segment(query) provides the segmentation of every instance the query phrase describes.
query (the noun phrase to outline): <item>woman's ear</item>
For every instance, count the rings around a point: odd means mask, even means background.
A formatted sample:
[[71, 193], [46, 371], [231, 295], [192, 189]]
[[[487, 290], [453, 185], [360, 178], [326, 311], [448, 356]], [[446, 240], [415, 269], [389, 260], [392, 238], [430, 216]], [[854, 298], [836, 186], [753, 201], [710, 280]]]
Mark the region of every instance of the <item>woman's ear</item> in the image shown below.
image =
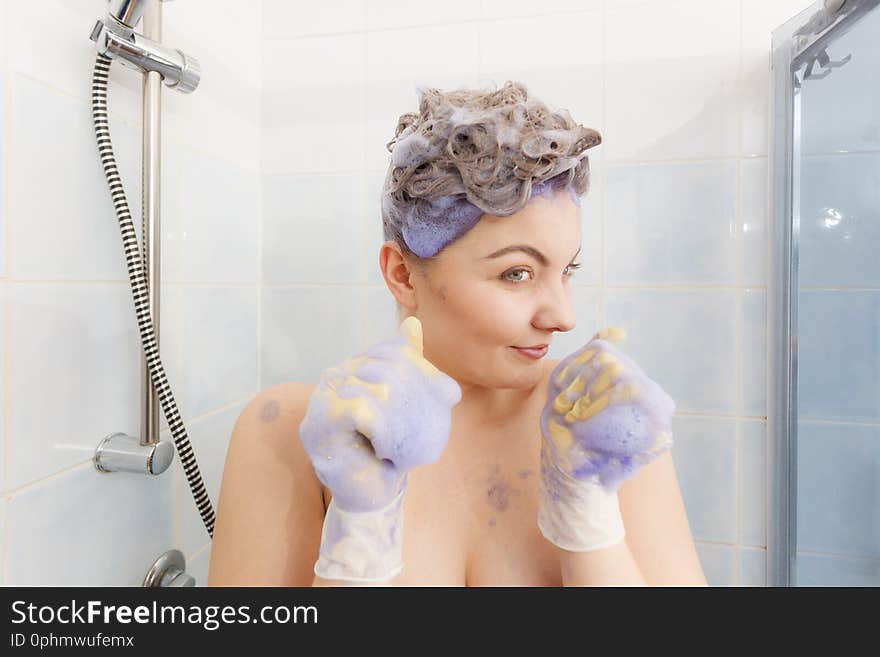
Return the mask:
[[386, 284], [398, 303], [407, 312], [415, 312], [417, 305], [415, 290], [411, 279], [414, 269], [405, 257], [399, 244], [393, 240], [387, 240], [380, 249], [379, 260], [380, 269], [385, 280]]

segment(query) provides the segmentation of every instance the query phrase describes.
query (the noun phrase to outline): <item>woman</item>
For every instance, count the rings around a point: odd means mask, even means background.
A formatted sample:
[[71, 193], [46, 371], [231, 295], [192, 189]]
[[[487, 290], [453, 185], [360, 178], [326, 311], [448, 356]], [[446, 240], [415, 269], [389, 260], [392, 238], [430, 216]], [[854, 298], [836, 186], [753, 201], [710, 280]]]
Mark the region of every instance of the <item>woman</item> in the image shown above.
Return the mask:
[[598, 132], [576, 124], [565, 110], [551, 112], [521, 84], [509, 82], [495, 91], [421, 89], [420, 112], [403, 115], [388, 149], [393, 153], [381, 199], [385, 236], [379, 260], [386, 284], [398, 303], [401, 333], [325, 372], [317, 385], [290, 383], [261, 392], [244, 410], [234, 428], [223, 473], [208, 585], [550, 585], [704, 585], [670, 453], [673, 401], [616, 347], [623, 332], [609, 328], [560, 362], [543, 358], [554, 333], [575, 328], [570, 279], [580, 247], [580, 198], [590, 187], [587, 149], [601, 142]]

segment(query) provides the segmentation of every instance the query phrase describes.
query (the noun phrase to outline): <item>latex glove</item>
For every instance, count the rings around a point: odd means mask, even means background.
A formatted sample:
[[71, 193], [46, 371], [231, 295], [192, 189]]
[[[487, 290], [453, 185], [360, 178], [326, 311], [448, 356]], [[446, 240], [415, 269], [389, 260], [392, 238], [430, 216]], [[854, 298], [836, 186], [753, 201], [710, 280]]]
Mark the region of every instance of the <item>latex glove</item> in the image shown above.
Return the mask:
[[403, 500], [409, 471], [416, 466], [433, 463], [439, 458], [449, 438], [452, 408], [462, 399], [459, 385], [422, 356], [422, 330], [420, 320], [411, 316], [401, 323], [398, 337], [376, 344], [365, 352], [323, 372], [312, 395], [299, 433], [320, 480], [334, 494], [324, 520], [319, 558], [314, 568], [316, 574], [327, 579], [359, 581], [387, 581], [402, 571]]
[[671, 419], [675, 410], [675, 401], [612, 343], [625, 340], [624, 329], [610, 328], [599, 332], [584, 347], [563, 359], [553, 371], [548, 386], [548, 399], [541, 417], [542, 440], [538, 524], [544, 536], [560, 548], [581, 552], [609, 547], [623, 540], [625, 532], [617, 495], [618, 487], [641, 468], [672, 447]]

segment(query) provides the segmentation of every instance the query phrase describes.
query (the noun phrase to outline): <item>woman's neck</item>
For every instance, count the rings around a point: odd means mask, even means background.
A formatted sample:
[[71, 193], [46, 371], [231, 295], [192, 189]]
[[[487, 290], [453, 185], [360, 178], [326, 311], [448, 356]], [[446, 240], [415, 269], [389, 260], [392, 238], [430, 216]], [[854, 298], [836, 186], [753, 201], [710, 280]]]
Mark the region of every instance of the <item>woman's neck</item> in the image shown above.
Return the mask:
[[461, 417], [466, 417], [481, 424], [503, 424], [518, 416], [520, 412], [529, 405], [541, 383], [526, 389], [500, 388], [488, 388], [480, 386], [459, 383], [462, 390], [462, 398], [458, 405], [454, 408], [454, 412]]

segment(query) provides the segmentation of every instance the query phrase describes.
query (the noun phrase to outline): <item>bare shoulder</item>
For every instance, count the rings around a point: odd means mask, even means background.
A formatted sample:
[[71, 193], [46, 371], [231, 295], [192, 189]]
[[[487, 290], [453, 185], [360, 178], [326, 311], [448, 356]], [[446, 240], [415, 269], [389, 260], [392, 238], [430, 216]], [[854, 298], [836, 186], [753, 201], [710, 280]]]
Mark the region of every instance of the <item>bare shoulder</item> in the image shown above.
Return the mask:
[[314, 385], [299, 383], [286, 383], [263, 390], [249, 402], [238, 417], [229, 443], [218, 502], [208, 581], [209, 586], [309, 586], [313, 578], [312, 566], [317, 557], [324, 512], [320, 483], [300, 440], [298, 428], [304, 416]]
[[233, 437], [243, 441], [253, 442], [259, 439], [263, 439], [261, 446], [283, 453], [295, 452], [299, 439], [297, 429], [303, 418], [311, 395], [316, 385], [296, 382], [277, 385], [262, 391], [255, 396], [243, 410], [237, 421]]

